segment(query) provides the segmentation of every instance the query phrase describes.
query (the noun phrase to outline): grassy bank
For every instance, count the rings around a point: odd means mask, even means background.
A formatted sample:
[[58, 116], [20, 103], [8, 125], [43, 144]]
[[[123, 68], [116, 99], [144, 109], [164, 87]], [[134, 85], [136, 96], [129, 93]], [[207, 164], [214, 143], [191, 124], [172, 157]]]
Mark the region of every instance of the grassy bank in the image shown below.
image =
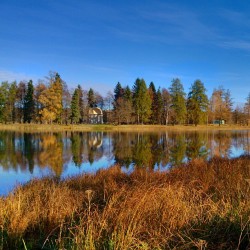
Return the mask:
[[94, 175], [86, 175], [62, 181], [51, 179], [35, 180], [22, 187], [18, 187], [14, 192], [7, 197], [0, 199], [0, 249], [160, 249], [248, 249], [250, 244], [250, 157], [243, 157], [231, 160], [214, 158], [209, 162], [197, 160], [182, 166], [173, 168], [168, 172], [152, 172], [138, 169], [129, 175], [123, 173], [118, 166], [105, 170], [100, 171]]
[[54, 125], [42, 124], [0, 124], [0, 130], [13, 131], [36, 132], [44, 132], [53, 131], [57, 132], [64, 131], [111, 131], [141, 131], [139, 132], [146, 131], [144, 132], [151, 131], [192, 131], [219, 130], [241, 130], [245, 129], [250, 130], [250, 126], [228, 125], [200, 125], [196, 126], [190, 125], [185, 126], [183, 125], [174, 125], [176, 126], [168, 125], [169, 126], [163, 125], [118, 125], [100, 124], [92, 125], [88, 124], [76, 125], [62, 125], [52, 124]]

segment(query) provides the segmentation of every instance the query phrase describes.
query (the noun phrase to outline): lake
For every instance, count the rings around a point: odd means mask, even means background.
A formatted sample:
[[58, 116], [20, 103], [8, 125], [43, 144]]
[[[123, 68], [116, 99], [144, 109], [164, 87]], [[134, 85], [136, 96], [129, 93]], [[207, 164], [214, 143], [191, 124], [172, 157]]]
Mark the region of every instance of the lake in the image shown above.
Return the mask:
[[144, 168], [159, 171], [166, 170], [172, 166], [187, 162], [196, 158], [203, 158], [208, 160], [212, 157], [216, 156], [232, 158], [245, 154], [250, 154], [250, 130], [241, 130], [239, 131], [219, 131], [185, 132], [179, 133], [173, 132], [137, 133], [129, 132], [70, 132], [54, 133], [50, 132], [42, 133], [25, 133], [0, 131], [0, 195], [7, 195], [16, 185], [25, 183], [34, 178], [40, 178], [46, 176], [55, 176], [64, 178], [84, 173], [94, 173], [102, 168], [107, 168], [112, 165], [119, 164], [124, 171], [129, 173], [136, 168]]

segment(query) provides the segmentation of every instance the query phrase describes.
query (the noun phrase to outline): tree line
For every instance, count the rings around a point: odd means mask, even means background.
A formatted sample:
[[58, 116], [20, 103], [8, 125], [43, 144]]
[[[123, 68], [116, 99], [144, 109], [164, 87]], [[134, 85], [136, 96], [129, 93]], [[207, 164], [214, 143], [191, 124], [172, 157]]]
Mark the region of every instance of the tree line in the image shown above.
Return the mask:
[[244, 105], [239, 105], [233, 108], [233, 99], [229, 89], [225, 89], [221, 86], [213, 90], [212, 96], [209, 98], [206, 93], [206, 89], [202, 80], [195, 80], [191, 86], [189, 92], [185, 93], [183, 85], [179, 78], [173, 79], [168, 88], [160, 88], [156, 89], [152, 81], [148, 87], [144, 79], [136, 79], [132, 87], [126, 86], [122, 86], [120, 82], [117, 83], [113, 92], [108, 92], [105, 97], [93, 89], [85, 90], [79, 85], [70, 92], [67, 85], [62, 79], [58, 73], [50, 72], [48, 76], [42, 81], [40, 80], [34, 85], [32, 80], [27, 82], [23, 81], [10, 83], [6, 81], [1, 83], [0, 90], [0, 122], [5, 123], [29, 123], [50, 124], [54, 123], [61, 124], [80, 124], [89, 122], [88, 117], [90, 108], [100, 107], [103, 111], [105, 123], [118, 124], [192, 124], [196, 125], [201, 124], [218, 123], [237, 124], [248, 125], [250, 121], [250, 92], [246, 98]]

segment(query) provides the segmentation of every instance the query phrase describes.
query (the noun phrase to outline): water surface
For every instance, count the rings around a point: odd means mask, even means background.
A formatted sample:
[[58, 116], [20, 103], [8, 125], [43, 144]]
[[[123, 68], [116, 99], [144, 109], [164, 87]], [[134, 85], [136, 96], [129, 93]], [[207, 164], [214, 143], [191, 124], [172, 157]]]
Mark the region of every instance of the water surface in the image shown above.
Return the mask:
[[175, 165], [197, 158], [203, 158], [208, 161], [211, 157], [218, 156], [232, 158], [245, 154], [249, 155], [250, 149], [250, 131], [231, 131], [187, 132], [179, 133], [173, 132], [149, 133], [113, 132], [74, 132], [52, 133], [25, 133], [0, 131], [0, 195], [5, 195], [12, 190], [17, 184], [24, 183], [34, 178], [40, 178], [44, 176], [57, 176], [62, 178], [83, 173], [93, 173], [102, 168], [106, 168], [117, 163], [122, 167], [123, 171], [130, 172], [137, 168], [150, 168], [156, 170], [163, 170]]

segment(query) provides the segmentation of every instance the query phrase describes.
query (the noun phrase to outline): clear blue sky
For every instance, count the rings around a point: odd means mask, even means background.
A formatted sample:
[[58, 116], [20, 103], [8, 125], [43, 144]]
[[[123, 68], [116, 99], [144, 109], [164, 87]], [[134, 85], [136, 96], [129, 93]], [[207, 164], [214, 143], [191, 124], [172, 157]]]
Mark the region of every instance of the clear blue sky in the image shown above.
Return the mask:
[[7, 80], [11, 81], [15, 80], [43, 79], [50, 70], [58, 72], [71, 89], [79, 83], [85, 89], [93, 88], [104, 95], [110, 90], [112, 91], [119, 80], [122, 85], [132, 86], [137, 77], [143, 77], [148, 85], [152, 80], [157, 87], [168, 88], [173, 78], [179, 77], [183, 83], [186, 93], [195, 79], [201, 79], [207, 88], [209, 97], [216, 86], [223, 85], [225, 89], [230, 89], [235, 102], [244, 102], [250, 89], [250, 2], [230, 0], [189, 1], [145, 0], [141, 1], [131, 0], [122, 1], [116, 0], [105, 1], [85, 0], [0, 0], [1, 15], [0, 30], [0, 81]]

